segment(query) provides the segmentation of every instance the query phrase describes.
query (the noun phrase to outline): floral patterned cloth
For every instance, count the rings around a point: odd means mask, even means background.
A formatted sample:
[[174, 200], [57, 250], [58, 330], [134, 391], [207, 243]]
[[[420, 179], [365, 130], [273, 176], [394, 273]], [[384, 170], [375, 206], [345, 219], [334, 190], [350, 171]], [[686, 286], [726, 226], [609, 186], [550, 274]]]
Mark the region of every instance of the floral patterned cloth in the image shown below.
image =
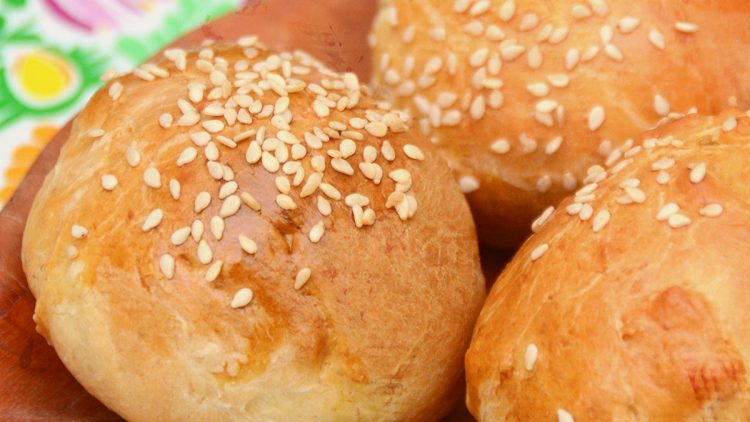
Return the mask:
[[111, 69], [122, 71], [129, 70], [169, 42], [190, 29], [241, 6], [244, 0], [0, 0], [0, 209], [10, 197], [37, 155], [60, 127], [78, 111], [101, 84], [101, 74]]

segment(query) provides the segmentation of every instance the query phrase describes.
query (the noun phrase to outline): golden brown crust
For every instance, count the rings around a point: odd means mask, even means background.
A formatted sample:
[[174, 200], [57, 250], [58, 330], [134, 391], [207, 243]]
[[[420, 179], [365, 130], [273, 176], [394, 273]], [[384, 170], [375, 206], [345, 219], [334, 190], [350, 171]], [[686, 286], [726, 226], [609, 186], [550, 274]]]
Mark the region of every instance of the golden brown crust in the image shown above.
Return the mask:
[[750, 416], [750, 393], [746, 363], [750, 358], [750, 338], [746, 310], [750, 301], [746, 286], [750, 265], [747, 258], [750, 218], [747, 155], [750, 150], [750, 116], [730, 111], [717, 117], [691, 116], [646, 133], [626, 157], [605, 172], [601, 168], [590, 171], [589, 185], [561, 204], [528, 240], [496, 282], [480, 315], [466, 359], [468, 407], [480, 420], [552, 420], [601, 421], [747, 420]]
[[[750, 66], [738, 55], [750, 39], [750, 28], [744, 24], [750, 14], [750, 2], [738, 1], [623, 1], [445, 0], [382, 0], [372, 37], [374, 44], [373, 85], [396, 106], [408, 108], [441, 149], [467, 192], [482, 241], [498, 247], [516, 247], [528, 234], [529, 223], [547, 206], [554, 205], [580, 185], [588, 166], [604, 162], [614, 149], [668, 116], [687, 112], [694, 107], [703, 114], [715, 114], [735, 101], [741, 108], [750, 105]], [[603, 123], [597, 124], [598, 107], [602, 110]]]
[[[351, 75], [344, 77], [317, 68], [313, 60], [303, 55], [275, 55], [247, 38], [242, 48], [219, 44], [200, 53], [221, 75], [198, 63], [198, 52], [188, 52], [184, 73], [169, 60], [112, 81], [94, 97], [75, 122], [70, 138], [34, 204], [24, 238], [24, 267], [37, 301], [36, 322], [69, 369], [90, 392], [129, 420], [432, 420], [449, 410], [462, 370], [462, 358], [484, 290], [469, 210], [443, 162], [420, 136], [404, 129], [397, 115], [378, 109]], [[207, 85], [203, 97], [190, 101], [202, 120], [222, 119], [228, 127], [212, 136], [223, 168], [223, 176], [239, 184], [235, 195], [248, 191], [261, 206], [259, 213], [243, 202], [238, 213], [224, 216], [221, 240], [214, 238], [211, 222], [232, 199], [219, 193], [222, 186], [232, 192], [232, 184], [212, 179], [207, 162], [216, 152], [212, 146], [194, 144], [189, 135], [203, 130], [186, 104], [189, 82]], [[342, 200], [328, 199], [333, 213], [325, 217], [316, 205], [322, 188], [301, 199], [300, 193], [316, 169], [311, 156], [324, 156], [323, 181], [338, 188]], [[209, 117], [215, 83], [220, 109], [254, 109], [236, 96], [243, 91], [271, 109], [252, 114], [252, 124], [228, 123], [232, 116]], [[273, 137], [288, 140], [289, 161], [301, 164], [271, 172], [262, 161], [249, 164], [245, 155], [253, 141], [283, 161], [284, 154]], [[209, 264], [191, 234], [184, 243], [172, 244], [173, 233], [199, 219], [205, 227], [201, 238], [212, 251]], [[335, 171], [329, 154], [361, 135], [349, 160], [354, 170], [352, 177]], [[379, 147], [375, 163], [382, 167], [382, 181], [377, 185], [358, 168], [367, 145]], [[345, 102], [321, 119], [312, 103], [321, 98], [311, 83], [329, 87], [325, 95]], [[357, 228], [346, 196], [355, 192], [370, 198]], [[266, 126], [265, 138], [257, 134], [237, 141], [236, 149], [221, 144], [220, 133], [230, 138]], [[293, 78], [306, 82], [304, 90], [290, 93], [289, 113], [276, 88], [293, 90]], [[302, 133], [325, 127], [331, 141], [307, 140]], [[203, 190], [212, 198], [206, 209], [196, 214], [193, 203]], [[409, 170], [411, 179], [398, 185], [389, 177], [390, 170]], [[251, 256], [240, 247], [240, 234], [256, 242], [257, 252]], [[313, 270], [307, 283], [295, 290], [295, 277], [306, 266]], [[279, 195], [288, 188], [296, 209], [281, 209]], [[387, 161], [379, 150], [386, 138], [394, 148], [395, 160]], [[411, 143], [425, 156], [423, 160], [408, 158], [403, 148]], [[326, 229], [317, 244], [309, 236], [320, 221]], [[248, 305], [236, 294], [247, 287], [255, 293]], [[387, 123], [358, 131], [354, 126], [383, 119]], [[238, 74], [257, 71], [251, 82], [235, 82]], [[179, 200], [173, 199], [169, 181], [180, 181]], [[386, 204], [395, 189], [405, 193], [395, 199], [397, 210]], [[334, 119], [347, 126], [348, 133], [325, 125]], [[269, 73], [291, 73], [280, 86]], [[293, 139], [278, 133], [288, 120]], [[240, 60], [249, 60], [248, 69], [231, 70]], [[291, 158], [301, 150], [294, 145], [306, 145], [304, 157]], [[180, 64], [182, 51], [167, 53]], [[223, 98], [222, 89], [233, 89], [231, 99]], [[145, 233], [143, 227], [148, 221], [157, 225]], [[149, 220], [158, 208], [164, 217]], [[224, 88], [223, 75], [232, 82]]]

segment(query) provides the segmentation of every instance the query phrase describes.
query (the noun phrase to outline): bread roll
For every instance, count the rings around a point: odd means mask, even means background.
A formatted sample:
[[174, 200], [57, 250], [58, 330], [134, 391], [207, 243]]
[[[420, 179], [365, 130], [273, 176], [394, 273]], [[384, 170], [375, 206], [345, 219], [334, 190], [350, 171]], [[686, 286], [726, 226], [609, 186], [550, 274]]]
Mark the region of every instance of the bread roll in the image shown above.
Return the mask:
[[449, 409], [461, 383], [463, 356], [485, 292], [470, 209], [452, 180], [449, 169], [422, 137], [407, 128], [400, 116], [370, 99], [353, 74], [337, 75], [303, 53], [273, 53], [251, 36], [233, 45], [219, 44], [196, 51], [168, 50], [165, 61], [143, 65], [130, 74], [109, 82], [81, 112], [58, 162], [34, 202], [24, 237], [23, 258], [30, 286], [37, 300], [35, 318], [40, 332], [50, 341], [67, 367], [90, 393], [128, 420], [435, 420]]
[[750, 38], [750, 2], [742, 0], [710, 1], [504, 0], [383, 0], [371, 39], [374, 45], [373, 80], [376, 90], [395, 105], [409, 109], [424, 132], [429, 134], [448, 160], [470, 202], [482, 241], [497, 247], [516, 247], [528, 234], [531, 220], [549, 205], [554, 205], [581, 185], [588, 166], [604, 163], [615, 151], [629, 149], [629, 140], [658, 122], [693, 110], [712, 115], [731, 104], [750, 107], [750, 74], [745, 52]]
[[482, 311], [466, 358], [468, 407], [481, 421], [738, 421], [750, 419], [750, 392], [746, 365], [750, 358], [750, 292], [746, 285], [750, 267], [750, 226], [749, 185], [750, 118], [743, 114], [729, 113], [716, 117], [691, 116], [649, 132], [610, 169], [592, 168], [583, 188], [537, 222], [538, 231], [523, 246], [495, 284]]

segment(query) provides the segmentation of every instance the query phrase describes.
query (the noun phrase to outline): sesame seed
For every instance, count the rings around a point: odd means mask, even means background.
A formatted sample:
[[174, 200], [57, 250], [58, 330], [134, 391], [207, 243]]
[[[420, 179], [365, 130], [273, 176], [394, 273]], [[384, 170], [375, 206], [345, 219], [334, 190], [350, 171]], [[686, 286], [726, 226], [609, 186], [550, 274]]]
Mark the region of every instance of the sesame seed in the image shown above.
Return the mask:
[[582, 221], [586, 221], [590, 219], [593, 214], [593, 208], [590, 204], [586, 203], [582, 205], [580, 210], [578, 214], [580, 220]]
[[725, 132], [730, 132], [736, 128], [737, 126], [737, 120], [735, 117], [731, 117], [727, 119], [722, 123], [722, 130]]
[[489, 52], [490, 52], [489, 48], [484, 47], [477, 50], [472, 53], [469, 58], [469, 62], [470, 66], [475, 67], [479, 67], [483, 66], [486, 62], [489, 56]]
[[370, 135], [378, 137], [382, 137], [386, 135], [388, 129], [386, 125], [381, 122], [375, 121], [376, 122], [371, 122], [365, 125], [365, 129]]
[[130, 145], [126, 151], [126, 160], [128, 164], [132, 167], [136, 167], [140, 164], [141, 158], [140, 154], [134, 145]]
[[530, 13], [525, 15], [521, 18], [521, 23], [518, 28], [522, 32], [529, 31], [535, 28], [539, 25], [539, 17], [534, 13]]
[[661, 32], [655, 29], [651, 29], [648, 36], [652, 45], [661, 50], [664, 50], [666, 46], [665, 38]]
[[462, 192], [466, 194], [473, 192], [479, 189], [480, 185], [478, 179], [472, 176], [466, 175], [460, 177], [458, 183], [459, 181], [459, 186]]
[[197, 150], [192, 147], [188, 147], [181, 152], [177, 160], [176, 164], [181, 167], [192, 162], [197, 156]]
[[473, 4], [469, 11], [469, 15], [473, 16], [477, 16], [482, 14], [486, 12], [490, 8], [491, 4], [490, 0], [480, 0]]
[[630, 17], [622, 17], [618, 22], [617, 26], [620, 31], [624, 34], [629, 34], [635, 30], [640, 24], [640, 20], [636, 18]]
[[566, 206], [566, 212], [570, 215], [577, 215], [582, 209], [584, 204], [580, 203], [573, 203]]
[[395, 151], [390, 142], [386, 140], [381, 146], [381, 153], [386, 160], [389, 161], [393, 161], [395, 158]]
[[551, 177], [548, 175], [544, 175], [537, 179], [537, 189], [540, 193], [544, 193], [548, 191], [551, 187], [551, 182], [552, 184]]
[[154, 189], [159, 189], [162, 185], [160, 173], [157, 169], [153, 167], [149, 167], [144, 173], [144, 181], [147, 186]]
[[550, 206], [543, 211], [541, 215], [534, 220], [531, 226], [532, 232], [537, 232], [546, 222], [555, 210], [554, 206]]
[[216, 180], [220, 180], [224, 178], [224, 171], [225, 169], [223, 165], [215, 161], [207, 161], [207, 169], [209, 174], [212, 178]]
[[529, 154], [533, 152], [537, 149], [537, 141], [524, 133], [519, 136], [519, 140], [522, 145], [522, 154]]
[[174, 276], [175, 266], [175, 262], [173, 257], [169, 254], [165, 254], [160, 257], [159, 264], [160, 269], [163, 275], [168, 279], [172, 279]]
[[534, 369], [538, 356], [538, 349], [535, 344], [532, 343], [527, 346], [525, 353], [524, 358], [525, 369], [528, 371], [532, 371]]
[[651, 168], [653, 171], [666, 170], [674, 166], [675, 162], [673, 158], [667, 157], [663, 157], [658, 160], [652, 164]]
[[250, 208], [255, 211], [260, 211], [261, 207], [261, 204], [250, 194], [246, 192], [242, 192], [244, 193], [241, 193], [240, 197], [243, 203], [244, 203]]
[[670, 105], [668, 101], [662, 96], [658, 94], [654, 96], [654, 110], [658, 115], [663, 117], [668, 115], [670, 111]]
[[557, 416], [558, 422], [575, 422], [573, 417], [569, 412], [564, 409], [558, 407], [557, 412]]
[[426, 158], [420, 148], [414, 145], [410, 144], [404, 144], [403, 150], [406, 156], [414, 160], [422, 161]]
[[503, 59], [509, 61], [509, 62], [514, 60], [524, 53], [526, 49], [523, 46], [515, 44], [503, 44], [500, 48], [501, 55]]
[[675, 228], [680, 228], [689, 225], [691, 222], [690, 218], [682, 214], [678, 213], [674, 213], [668, 217], [667, 221], [670, 227]]
[[301, 289], [309, 280], [311, 276], [311, 269], [306, 267], [299, 270], [295, 277], [294, 287], [295, 291]]
[[241, 205], [241, 199], [236, 195], [231, 195], [225, 199], [221, 207], [219, 212], [219, 216], [223, 218], [227, 218], [232, 216], [236, 214], [239, 210]]
[[428, 31], [428, 36], [434, 40], [440, 42], [444, 41], [446, 36], [446, 32], [445, 28], [441, 27], [433, 27], [435, 28], [430, 28]]
[[580, 60], [580, 52], [577, 48], [572, 48], [567, 51], [565, 61], [565, 66], [568, 71], [574, 69]]
[[563, 176], [563, 186], [566, 190], [571, 191], [575, 189], [577, 185], [577, 180], [575, 176], [571, 173], [570, 172], [566, 172]]
[[409, 171], [405, 169], [397, 169], [390, 172], [389, 173], [389, 177], [397, 183], [405, 183], [407, 182], [411, 179], [411, 175]]
[[107, 191], [111, 191], [115, 189], [118, 184], [118, 181], [116, 177], [117, 176], [106, 174], [101, 177], [101, 184], [103, 189]]
[[148, 215], [144, 222], [142, 226], [142, 231], [147, 232], [155, 228], [160, 224], [162, 220], [164, 215], [162, 209], [155, 209]]
[[690, 181], [695, 184], [700, 183], [704, 179], [706, 172], [706, 163], [699, 163], [694, 166], [690, 172], [689, 177]]
[[558, 44], [566, 39], [569, 32], [569, 28], [565, 27], [560, 27], [553, 30], [547, 41], [551, 44]]
[[597, 105], [589, 111], [588, 120], [588, 126], [589, 130], [594, 131], [598, 130], [604, 122], [605, 118], [605, 112], [602, 106]]
[[275, 156], [266, 151], [262, 151], [261, 160], [263, 166], [268, 172], [273, 173], [279, 170], [280, 166], [279, 161]]
[[242, 250], [246, 253], [250, 255], [254, 255], [257, 251], [257, 245], [254, 241], [247, 237], [243, 235], [239, 235], [238, 240], [239, 238], [239, 243]]
[[225, 229], [225, 224], [224, 219], [218, 216], [215, 216], [211, 218], [209, 225], [210, 230], [216, 240], [220, 240], [223, 238], [223, 234]]
[[223, 261], [217, 260], [209, 267], [205, 275], [206, 282], [212, 282], [216, 280], [220, 274], [223, 266]]
[[203, 223], [199, 220], [196, 220], [192, 223], [191, 228], [191, 236], [195, 242], [199, 242], [201, 239], [204, 231], [204, 227]]
[[235, 294], [231, 302], [230, 306], [235, 309], [241, 308], [247, 306], [252, 301], [253, 297], [253, 291], [248, 288], [240, 288]]
[[618, 47], [617, 47], [613, 44], [606, 44], [604, 48], [605, 53], [607, 56], [615, 61], [620, 62], [623, 60], [623, 56], [621, 52]]
[[322, 196], [318, 195], [317, 198], [316, 203], [318, 210], [321, 214], [325, 216], [329, 216], [331, 214], [332, 210], [330, 202]]
[[134, 76], [138, 77], [140, 79], [147, 81], [151, 81], [155, 80], [155, 76], [150, 73], [144, 69], [142, 68], [137, 68], [132, 72]]
[[343, 158], [348, 158], [356, 153], [356, 144], [350, 139], [343, 139], [339, 145], [339, 150]]
[[325, 231], [325, 227], [324, 223], [321, 221], [314, 225], [310, 231], [309, 236], [310, 241], [314, 243], [318, 243], [323, 236]]
[[205, 240], [200, 240], [197, 251], [197, 256], [200, 263], [206, 265], [210, 263], [213, 259], [213, 253], [211, 249]]
[[592, 13], [590, 9], [586, 5], [580, 4], [574, 4], [572, 8], [572, 16], [577, 19], [584, 19], [592, 16]]
[[550, 140], [546, 145], [544, 149], [545, 154], [550, 155], [551, 155], [558, 151], [561, 145], [563, 140], [562, 136], [557, 136]]
[[688, 34], [692, 34], [698, 31], [698, 27], [696, 24], [685, 22], [676, 22], [674, 28], [679, 32], [685, 33]]
[[600, 210], [596, 215], [592, 223], [592, 230], [596, 233], [598, 232], [607, 225], [610, 219], [610, 212], [606, 210]]
[[98, 129], [90, 129], [87, 133], [88, 136], [94, 138], [98, 138], [104, 136], [105, 132], [103, 129], [102, 129], [96, 128]]
[[341, 196], [340, 192], [333, 186], [327, 183], [321, 183], [319, 187], [323, 192], [324, 194], [330, 198], [336, 200], [340, 200]]
[[557, 88], [562, 88], [566, 87], [569, 83], [569, 78], [566, 74], [562, 73], [555, 74], [551, 74], [547, 76], [547, 79], [551, 85]]
[[642, 203], [645, 201], [646, 197], [645, 193], [641, 190], [635, 187], [629, 187], [629, 186], [624, 188], [626, 194], [632, 202], [638, 203]]
[[168, 113], [164, 113], [158, 118], [159, 123], [162, 128], [166, 129], [172, 126], [174, 119], [172, 115]]
[[548, 251], [549, 247], [548, 243], [543, 243], [532, 250], [530, 257], [531, 261], [535, 261], [539, 259]]
[[71, 229], [71, 235], [76, 239], [82, 239], [88, 236], [88, 229], [82, 226], [78, 225], [73, 225]]
[[313, 103], [313, 109], [317, 116], [321, 118], [327, 117], [330, 115], [330, 111], [329, 107], [324, 104], [320, 101], [316, 99]]
[[549, 86], [543, 82], [527, 84], [527, 91], [533, 95], [537, 97], [543, 97], [549, 94]]
[[219, 199], [223, 200], [237, 192], [238, 188], [238, 184], [233, 181], [231, 181], [224, 184], [220, 187], [219, 194]]
[[491, 144], [490, 148], [494, 153], [502, 155], [508, 153], [510, 150], [510, 145], [506, 138], [502, 138], [495, 141]]
[[346, 160], [339, 158], [333, 158], [331, 161], [331, 165], [334, 170], [343, 174], [350, 175], [350, 176], [354, 174], [354, 170], [350, 164]]
[[530, 68], [535, 69], [539, 69], [543, 62], [543, 57], [540, 48], [537, 46], [533, 46], [529, 51], [527, 55], [527, 61]]
[[123, 85], [119, 82], [115, 80], [110, 86], [108, 90], [108, 94], [111, 98], [113, 101], [117, 101], [121, 96], [124, 90], [124, 89]]
[[291, 197], [287, 195], [283, 194], [279, 194], [276, 198], [276, 202], [279, 207], [285, 210], [292, 210], [297, 208], [297, 206]]
[[679, 206], [674, 203], [668, 203], [661, 207], [657, 214], [656, 219], [659, 221], [665, 221], [671, 216], [679, 211]]
[[362, 207], [369, 205], [369, 198], [365, 196], [358, 193], [353, 193], [345, 197], [345, 204], [351, 207], [356, 205]]
[[506, 22], [510, 21], [513, 17], [515, 13], [516, 7], [514, 0], [506, 0], [501, 6], [499, 10], [499, 16], [502, 21]]
[[716, 203], [712, 203], [705, 206], [699, 211], [700, 215], [708, 217], [718, 217], [723, 213], [723, 209], [722, 205]]
[[201, 122], [201, 125], [204, 129], [210, 133], [215, 133], [219, 132], [223, 130], [225, 126], [223, 122], [220, 120], [209, 120]]
[[74, 259], [78, 257], [78, 249], [74, 246], [72, 245], [68, 245], [66, 252], [68, 258], [70, 259]]
[[195, 199], [194, 210], [196, 213], [200, 213], [204, 210], [210, 205], [212, 197], [211, 197], [210, 193], [203, 191], [198, 194]]
[[538, 112], [545, 113], [549, 113], [556, 109], [558, 105], [559, 104], [555, 101], [546, 99], [548, 100], [543, 100], [536, 103], [535, 107]]
[[659, 184], [663, 185], [667, 184], [670, 180], [670, 176], [669, 173], [664, 170], [660, 170], [657, 176], [656, 180]]
[[198, 132], [197, 132], [190, 135], [191, 140], [198, 146], [202, 147], [206, 146], [209, 142], [211, 138], [211, 136], [208, 132], [202, 131]]
[[609, 12], [609, 10], [605, 0], [588, 0], [589, 3], [594, 13], [601, 17], [606, 16]]
[[184, 227], [175, 231], [171, 236], [171, 243], [175, 246], [180, 246], [184, 244], [188, 239], [191, 233], [191, 227]]

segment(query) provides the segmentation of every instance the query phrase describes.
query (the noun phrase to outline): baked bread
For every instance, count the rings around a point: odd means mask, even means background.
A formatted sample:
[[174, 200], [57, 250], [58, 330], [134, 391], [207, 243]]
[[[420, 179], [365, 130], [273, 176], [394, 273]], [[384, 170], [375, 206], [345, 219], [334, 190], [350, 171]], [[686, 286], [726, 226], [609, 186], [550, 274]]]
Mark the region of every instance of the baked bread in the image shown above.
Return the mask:
[[35, 322], [68, 368], [87, 390], [127, 420], [434, 420], [448, 411], [462, 382], [463, 356], [485, 292], [470, 212], [447, 167], [422, 136], [407, 128], [400, 116], [370, 99], [353, 74], [334, 74], [304, 53], [274, 53], [252, 36], [231, 44], [208, 45], [198, 51], [168, 50], [164, 62], [144, 64], [129, 75], [110, 81], [82, 111], [53, 171], [48, 176], [31, 210], [23, 242], [24, 268], [36, 300]]
[[553, 212], [545, 213], [538, 221], [538, 230], [525, 244], [497, 280], [480, 315], [466, 359], [468, 406], [475, 417], [484, 421], [738, 421], [750, 419], [750, 391], [746, 364], [750, 359], [750, 326], [747, 322], [750, 293], [746, 285], [749, 272], [750, 213], [747, 157], [750, 152], [750, 117], [732, 112], [715, 117], [691, 116], [650, 131], [611, 168], [591, 167], [585, 186]]
[[617, 150], [629, 149], [629, 140], [663, 120], [693, 110], [712, 115], [731, 105], [750, 106], [750, 72], [744, 52], [750, 39], [750, 2], [742, 0], [627, 1], [593, 0], [383, 0], [371, 38], [374, 47], [373, 84], [378, 93], [398, 107], [409, 109], [424, 132], [428, 133], [446, 157], [469, 200], [482, 241], [497, 247], [514, 248], [529, 234], [529, 226], [535, 216], [581, 186], [587, 167], [603, 163]]

